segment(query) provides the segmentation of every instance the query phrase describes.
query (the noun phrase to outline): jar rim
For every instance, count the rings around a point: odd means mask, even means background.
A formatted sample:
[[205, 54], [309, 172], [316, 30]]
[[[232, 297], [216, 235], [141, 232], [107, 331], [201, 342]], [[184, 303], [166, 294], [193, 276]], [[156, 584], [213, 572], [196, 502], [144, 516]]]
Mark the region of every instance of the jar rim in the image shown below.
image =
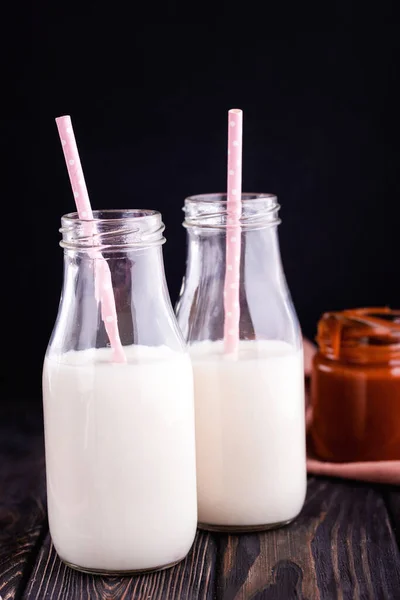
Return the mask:
[[400, 310], [387, 307], [365, 307], [324, 313], [318, 324], [318, 334], [316, 339], [321, 353], [331, 360], [343, 360], [354, 363], [362, 363], [400, 361]]

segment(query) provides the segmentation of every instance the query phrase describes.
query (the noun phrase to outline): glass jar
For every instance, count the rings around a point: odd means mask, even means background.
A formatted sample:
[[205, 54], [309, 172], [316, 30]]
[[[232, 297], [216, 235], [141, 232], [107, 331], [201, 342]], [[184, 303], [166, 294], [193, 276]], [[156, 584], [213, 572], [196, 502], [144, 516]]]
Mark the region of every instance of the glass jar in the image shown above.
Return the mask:
[[[43, 376], [43, 391], [49, 524], [53, 543], [61, 559], [69, 565], [83, 571], [101, 574], [156, 570], [176, 563], [186, 556], [194, 539], [197, 520], [193, 388], [192, 367], [171, 306], [166, 284], [162, 257], [163, 227], [160, 212], [139, 210], [94, 211], [94, 221], [81, 221], [75, 213], [62, 217], [62, 246], [64, 250], [64, 285], [57, 319], [45, 358]], [[106, 261], [110, 270], [120, 337], [127, 362], [115, 362], [96, 297], [97, 280], [95, 275], [99, 260]], [[88, 235], [88, 223], [92, 224], [92, 235]]]
[[314, 451], [321, 459], [335, 462], [393, 460], [400, 460], [400, 310], [393, 311], [388, 308], [364, 308], [324, 314], [319, 322], [317, 340], [320, 349], [314, 358], [311, 385], [312, 423], [310, 431]]
[[302, 508], [306, 491], [305, 423], [303, 359], [301, 333], [282, 269], [277, 232], [279, 206], [275, 196], [266, 194], [243, 194], [242, 199], [239, 299], [240, 308], [239, 349], [236, 356], [224, 355], [223, 347], [224, 325], [224, 287], [226, 256], [227, 204], [225, 195], [212, 194], [188, 197], [184, 205], [185, 223], [188, 234], [188, 255], [186, 272], [176, 310], [179, 324], [188, 343], [194, 369], [199, 527], [211, 530], [236, 532], [267, 529], [288, 523], [296, 517]]

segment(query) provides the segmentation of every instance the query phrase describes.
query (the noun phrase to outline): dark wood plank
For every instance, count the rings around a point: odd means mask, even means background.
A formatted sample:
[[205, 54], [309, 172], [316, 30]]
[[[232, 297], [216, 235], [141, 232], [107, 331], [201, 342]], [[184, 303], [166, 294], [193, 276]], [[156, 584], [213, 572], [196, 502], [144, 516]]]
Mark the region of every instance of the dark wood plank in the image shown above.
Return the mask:
[[400, 549], [400, 488], [390, 487], [385, 487], [384, 490], [384, 495], [393, 527], [394, 534], [396, 537], [399, 549]]
[[324, 479], [310, 479], [306, 504], [299, 518], [287, 528], [259, 534], [236, 536], [219, 536], [218, 598], [225, 600], [268, 600], [272, 599], [345, 600], [349, 599], [394, 600], [400, 598], [400, 555], [383, 498], [379, 491], [367, 485]]
[[28, 577], [41, 543], [42, 536], [47, 530], [45, 503], [45, 477], [44, 468], [42, 427], [40, 414], [34, 418], [37, 411], [18, 406], [13, 404], [6, 415], [3, 407], [0, 417], [0, 597], [4, 600], [13, 600], [20, 595]]
[[131, 577], [104, 577], [82, 574], [69, 568], [60, 561], [48, 535], [41, 549], [33, 572], [22, 598], [30, 600], [138, 600], [212, 600], [214, 596], [216, 552], [216, 546], [212, 535], [198, 531], [193, 548], [185, 560], [171, 569], [151, 574]]

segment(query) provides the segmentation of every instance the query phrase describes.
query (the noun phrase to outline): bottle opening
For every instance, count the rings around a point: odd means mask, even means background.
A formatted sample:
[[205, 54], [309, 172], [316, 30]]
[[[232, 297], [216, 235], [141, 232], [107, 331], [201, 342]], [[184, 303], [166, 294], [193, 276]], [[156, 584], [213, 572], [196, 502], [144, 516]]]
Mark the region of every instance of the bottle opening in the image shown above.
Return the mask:
[[[228, 215], [227, 204], [227, 194], [215, 194], [204, 194], [191, 196], [186, 198], [183, 210], [185, 214], [185, 219], [183, 225], [188, 228], [195, 227], [214, 229], [225, 229], [227, 226]], [[275, 195], [264, 193], [242, 193], [242, 212], [239, 223], [243, 229], [259, 229], [272, 226], [277, 225], [281, 222], [277, 215], [280, 208]]]
[[119, 209], [117, 210], [103, 210], [93, 211], [93, 219], [80, 219], [78, 213], [74, 212], [64, 215], [61, 220], [62, 227], [60, 229], [62, 236], [61, 247], [72, 250], [93, 249], [104, 251], [120, 251], [126, 249], [148, 247], [163, 244], [165, 240], [163, 233], [165, 227], [161, 219], [161, 213], [155, 210], [135, 209]]

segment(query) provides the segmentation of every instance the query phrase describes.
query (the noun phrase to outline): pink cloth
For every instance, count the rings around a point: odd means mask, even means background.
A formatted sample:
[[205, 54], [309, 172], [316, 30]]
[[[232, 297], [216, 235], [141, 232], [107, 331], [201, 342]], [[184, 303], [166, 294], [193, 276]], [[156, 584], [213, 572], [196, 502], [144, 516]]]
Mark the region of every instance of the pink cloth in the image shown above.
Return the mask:
[[[310, 449], [311, 444], [307, 443], [307, 471], [312, 474], [328, 476], [379, 483], [383, 483], [395, 485], [400, 485], [400, 461], [395, 460], [391, 461], [360, 462], [342, 463], [335, 463], [322, 461], [316, 458], [312, 453]], [[306, 340], [304, 340], [305, 364], [305, 371], [306, 377], [310, 376], [311, 370], [312, 357], [315, 352], [314, 346]], [[312, 429], [312, 408], [308, 405], [306, 411], [306, 423], [307, 433]], [[309, 400], [308, 392], [307, 394], [307, 400]]]
[[[385, 461], [365, 462], [335, 463], [322, 461], [313, 456], [310, 450], [310, 443], [307, 446], [307, 471], [312, 474], [330, 476], [379, 483], [385, 483], [395, 485], [400, 485], [400, 461]], [[312, 409], [308, 406], [306, 415], [307, 431], [312, 427]]]

